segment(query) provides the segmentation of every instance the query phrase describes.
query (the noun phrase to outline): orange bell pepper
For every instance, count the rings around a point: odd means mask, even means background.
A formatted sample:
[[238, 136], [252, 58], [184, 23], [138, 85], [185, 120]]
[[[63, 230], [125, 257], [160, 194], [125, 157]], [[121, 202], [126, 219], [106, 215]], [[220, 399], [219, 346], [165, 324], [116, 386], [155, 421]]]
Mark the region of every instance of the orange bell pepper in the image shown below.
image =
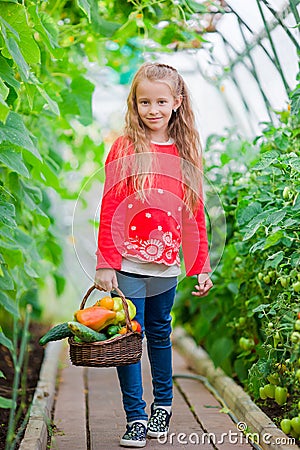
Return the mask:
[[96, 331], [100, 331], [101, 330], [112, 323], [116, 316], [116, 312], [103, 307], [97, 306], [93, 306], [76, 311], [74, 315], [76, 321]]

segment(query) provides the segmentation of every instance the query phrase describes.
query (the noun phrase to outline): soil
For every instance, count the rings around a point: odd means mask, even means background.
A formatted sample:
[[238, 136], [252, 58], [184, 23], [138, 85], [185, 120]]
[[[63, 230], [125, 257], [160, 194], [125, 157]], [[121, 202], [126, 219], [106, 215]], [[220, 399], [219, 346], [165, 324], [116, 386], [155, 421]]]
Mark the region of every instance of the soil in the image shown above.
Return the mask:
[[[28, 360], [28, 366], [26, 369], [27, 379], [25, 387], [20, 388], [17, 412], [22, 401], [24, 408], [18, 422], [18, 427], [20, 426], [32, 401], [34, 393], [39, 377], [40, 368], [43, 360], [44, 352], [44, 348], [39, 345], [39, 338], [50, 328], [38, 323], [32, 323], [30, 326], [30, 338], [28, 348], [29, 359]], [[12, 359], [9, 350], [0, 344], [0, 369], [4, 374], [6, 378], [0, 378], [0, 395], [7, 398], [11, 398], [14, 373], [14, 369]], [[10, 410], [0, 408], [0, 450], [5, 450], [5, 442], [7, 433], [9, 416]]]

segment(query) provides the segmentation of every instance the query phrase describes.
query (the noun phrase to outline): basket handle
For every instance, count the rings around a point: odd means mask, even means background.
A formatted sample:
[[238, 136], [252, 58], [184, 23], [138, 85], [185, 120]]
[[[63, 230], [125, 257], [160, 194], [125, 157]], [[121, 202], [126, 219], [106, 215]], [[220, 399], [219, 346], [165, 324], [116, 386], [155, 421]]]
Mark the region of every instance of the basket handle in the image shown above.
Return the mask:
[[[128, 307], [125, 297], [122, 291], [117, 287], [113, 288], [113, 290], [117, 292], [122, 300], [124, 310], [125, 314], [126, 325], [128, 330], [132, 331], [131, 321], [130, 319]], [[99, 286], [95, 284], [89, 288], [84, 297], [80, 305], [80, 310], [84, 309], [87, 300], [92, 292], [96, 289], [100, 290], [98, 291], [103, 291], [103, 289]]]

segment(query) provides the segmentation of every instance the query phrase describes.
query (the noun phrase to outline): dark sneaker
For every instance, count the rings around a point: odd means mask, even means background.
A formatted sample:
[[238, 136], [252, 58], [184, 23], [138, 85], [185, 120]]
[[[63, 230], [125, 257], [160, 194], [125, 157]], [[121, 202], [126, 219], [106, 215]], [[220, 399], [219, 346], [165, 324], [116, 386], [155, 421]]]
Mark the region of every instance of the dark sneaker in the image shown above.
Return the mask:
[[139, 422], [134, 422], [131, 426], [127, 425], [127, 429], [120, 441], [120, 445], [122, 446], [129, 447], [136, 447], [140, 448], [145, 446], [146, 444], [146, 438], [147, 430], [145, 426], [141, 423]]
[[168, 432], [170, 419], [172, 415], [172, 412], [168, 413], [164, 408], [158, 407], [154, 409], [153, 404], [151, 406], [151, 414], [150, 418], [148, 422], [147, 435], [149, 437], [156, 438], [166, 436]]

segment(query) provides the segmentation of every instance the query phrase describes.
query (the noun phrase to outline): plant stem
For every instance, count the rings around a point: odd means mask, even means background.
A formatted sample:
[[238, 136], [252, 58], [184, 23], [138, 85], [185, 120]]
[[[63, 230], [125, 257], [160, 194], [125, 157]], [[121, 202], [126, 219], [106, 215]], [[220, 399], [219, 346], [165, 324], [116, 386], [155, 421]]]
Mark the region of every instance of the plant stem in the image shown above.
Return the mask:
[[290, 90], [289, 86], [285, 78], [278, 56], [274, 43], [272, 38], [270, 29], [263, 12], [260, 0], [256, 0], [257, 5], [267, 34], [273, 53], [275, 62], [275, 65], [281, 77], [283, 83], [286, 90], [286, 93], [289, 94]]
[[12, 400], [13, 404], [10, 411], [8, 426], [8, 430], [6, 439], [5, 450], [11, 450], [11, 444], [13, 440], [16, 426], [15, 421], [15, 415], [17, 404], [18, 390], [20, 379], [21, 370], [28, 341], [28, 329], [30, 320], [30, 316], [32, 309], [31, 305], [27, 304], [26, 309], [25, 318], [21, 341], [19, 357], [17, 359], [18, 338], [18, 328], [19, 320], [14, 316], [14, 330], [13, 328], [14, 337], [13, 335], [15, 353], [13, 354], [14, 368], [15, 370], [13, 383]]
[[31, 407], [29, 407], [23, 420], [21, 426], [20, 426], [13, 442], [11, 443], [10, 450], [14, 450], [16, 446], [19, 442], [21, 438], [29, 420], [31, 409]]
[[18, 410], [15, 416], [15, 424], [17, 425], [19, 421], [22, 414], [26, 407], [26, 402], [27, 382], [27, 373], [29, 357], [29, 352], [28, 350], [25, 354], [24, 359], [24, 364], [21, 377], [21, 390], [20, 388], [21, 394], [20, 405]]
[[299, 4], [299, 0], [290, 0], [289, 2], [291, 10], [295, 18], [296, 24], [299, 24], [300, 22], [300, 16], [297, 9], [297, 5]]
[[269, 10], [276, 19], [278, 22], [278, 23], [286, 33], [295, 46], [298, 51], [300, 50], [300, 47], [297, 41], [290, 31], [289, 27], [286, 26], [281, 19], [281, 18], [277, 12], [270, 6], [267, 0], [262, 0], [264, 4]]
[[[273, 122], [270, 112], [270, 110], [271, 106], [269, 101], [261, 86], [253, 59], [251, 53], [252, 52], [248, 52], [248, 57], [252, 67], [251, 72], [256, 81], [261, 94], [265, 103], [266, 108], [270, 121]], [[242, 37], [244, 42], [247, 47], [248, 43], [245, 36], [240, 19], [238, 22]]]
[[[246, 98], [243, 93], [243, 91], [235, 76], [234, 72], [233, 70], [230, 74], [230, 78], [235, 86], [241, 98], [244, 107], [247, 112], [247, 114], [251, 115], [250, 107], [249, 106]], [[236, 52], [236, 51], [226, 39], [222, 35], [222, 41], [223, 39], [224, 46], [228, 59], [230, 59], [228, 49], [228, 44], [232, 49], [232, 50]], [[250, 127], [252, 133], [254, 134], [254, 130], [251, 121], [249, 121], [249, 129]], [[242, 62], [246, 67], [247, 70], [248, 68], [244, 62]]]
[[[230, 69], [236, 64], [242, 60], [243, 60], [245, 56], [248, 56], [249, 52], [257, 46], [255, 45], [259, 45], [274, 65], [279, 70], [276, 64], [275, 57], [274, 59], [265, 46], [262, 41], [266, 36], [266, 31], [265, 29], [259, 33], [255, 33], [251, 27], [242, 19], [234, 9], [230, 5], [230, 10], [236, 15], [238, 19], [249, 31], [254, 37], [251, 44], [243, 51], [239, 55], [236, 59], [230, 62]], [[277, 22], [273, 22], [268, 25], [270, 32], [277, 26], [278, 26]], [[280, 18], [282, 15], [283, 19], [287, 13], [288, 9], [289, 8], [285, 8], [282, 12]]]

